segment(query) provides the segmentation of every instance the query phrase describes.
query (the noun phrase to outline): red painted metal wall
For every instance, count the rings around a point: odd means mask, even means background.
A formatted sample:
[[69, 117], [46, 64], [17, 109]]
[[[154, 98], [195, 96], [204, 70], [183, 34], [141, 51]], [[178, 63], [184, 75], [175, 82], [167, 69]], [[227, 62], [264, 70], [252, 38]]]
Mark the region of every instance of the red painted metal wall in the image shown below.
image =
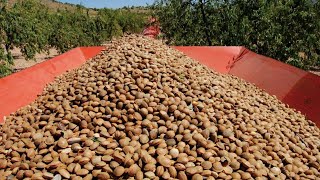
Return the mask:
[[54, 58], [13, 74], [4, 78], [0, 78], [0, 122], [3, 122], [3, 117], [32, 102], [43, 90], [46, 84], [53, 81], [55, 77], [67, 71], [78, 67], [82, 65], [85, 61], [94, 56], [98, 54], [104, 47], [82, 47], [80, 48], [76, 48]]
[[193, 58], [193, 59], [197, 60], [203, 64], [216, 71], [223, 73], [228, 73], [230, 70], [232, 66], [237, 59], [238, 55], [243, 53], [244, 52], [248, 50], [244, 48], [237, 46], [228, 46], [230, 47], [216, 46], [212, 47], [208, 46], [176, 46], [174, 48], [184, 53], [188, 56]]
[[310, 73], [286, 64], [280, 62], [264, 56], [249, 51], [245, 56], [235, 63], [234, 67], [230, 71], [229, 73], [235, 75], [255, 84], [269, 93], [269, 94], [276, 95], [278, 99], [296, 109], [300, 111], [312, 120], [316, 121], [319, 126], [320, 124], [320, 76]]
[[272, 95], [275, 95], [278, 99], [287, 104], [291, 107], [301, 112], [314, 122], [320, 127], [320, 76], [315, 75], [281, 62], [255, 53], [243, 47], [174, 47], [183, 52], [190, 57], [191, 57], [203, 64], [221, 73], [228, 73], [239, 77], [257, 86]]

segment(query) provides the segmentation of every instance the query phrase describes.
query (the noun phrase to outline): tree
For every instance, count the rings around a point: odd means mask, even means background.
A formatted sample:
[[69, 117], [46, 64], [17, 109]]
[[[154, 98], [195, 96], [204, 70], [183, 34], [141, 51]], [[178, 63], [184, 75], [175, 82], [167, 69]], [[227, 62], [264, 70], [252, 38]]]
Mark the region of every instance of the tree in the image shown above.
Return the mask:
[[311, 0], [225, 0], [201, 0], [197, 1], [193, 0], [160, 0], [155, 3], [154, 8], [162, 26], [162, 30], [169, 44], [180, 45], [201, 45], [244, 46], [258, 53], [269, 56], [302, 68], [307, 69], [313, 66], [319, 65], [319, 40], [320, 36], [319, 9], [319, 2], [314, 2]]
[[51, 11], [43, 4], [40, 1], [32, 0], [17, 1], [12, 7], [8, 7], [6, 1], [0, 0], [0, 76], [6, 75], [11, 72], [10, 66], [14, 63], [11, 51], [12, 48], [17, 47], [21, 49], [22, 55], [28, 59], [32, 59], [36, 53], [48, 51], [51, 48], [55, 48], [61, 52], [64, 52], [74, 47], [99, 45], [115, 36], [119, 36], [127, 32], [137, 33], [142, 31], [144, 25], [144, 21], [147, 14], [126, 10], [121, 10], [103, 9], [98, 11], [98, 15], [89, 15], [89, 9], [79, 5], [73, 10], [65, 9], [60, 9], [56, 11]]

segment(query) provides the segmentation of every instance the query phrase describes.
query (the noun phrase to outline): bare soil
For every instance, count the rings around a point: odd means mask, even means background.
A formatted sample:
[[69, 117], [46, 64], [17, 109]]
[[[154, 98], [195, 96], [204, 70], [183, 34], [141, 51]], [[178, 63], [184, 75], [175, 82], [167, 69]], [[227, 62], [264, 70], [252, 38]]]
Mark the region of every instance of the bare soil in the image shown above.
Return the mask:
[[29, 67], [47, 60], [56, 56], [59, 55], [57, 50], [55, 49], [50, 49], [48, 54], [46, 53], [45, 52], [36, 54], [34, 60], [26, 60], [22, 55], [19, 48], [15, 48], [12, 50], [12, 54], [14, 58], [14, 64], [13, 68], [14, 72], [17, 72]]
[[310, 72], [319, 76], [320, 76], [320, 71], [308, 71]]

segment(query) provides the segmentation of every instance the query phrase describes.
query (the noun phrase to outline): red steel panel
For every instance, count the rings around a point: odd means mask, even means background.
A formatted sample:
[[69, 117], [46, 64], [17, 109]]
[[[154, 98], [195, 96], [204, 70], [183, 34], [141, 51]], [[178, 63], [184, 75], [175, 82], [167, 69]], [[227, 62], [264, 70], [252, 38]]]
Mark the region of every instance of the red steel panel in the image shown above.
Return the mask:
[[253, 83], [270, 94], [275, 95], [280, 100], [291, 107], [299, 111], [320, 126], [320, 97], [318, 94], [320, 91], [320, 76], [315, 75], [297, 68], [273, 59], [248, 51], [245, 55], [237, 60], [229, 73], [244, 79], [249, 82]]
[[95, 56], [100, 53], [104, 48], [105, 50], [105, 47], [101, 46], [95, 46], [91, 47], [80, 47], [80, 48], [85, 59], [86, 60], [87, 60]]
[[174, 47], [177, 49], [212, 69], [224, 73], [228, 73], [239, 77], [251, 83], [264, 90], [270, 94], [275, 95], [278, 99], [306, 115], [310, 119], [320, 127], [320, 97], [318, 94], [320, 91], [320, 76], [314, 75], [310, 73], [273, 59], [257, 54], [242, 47]]
[[0, 122], [3, 122], [3, 117], [32, 102], [43, 90], [46, 84], [53, 81], [56, 76], [60, 75], [68, 70], [76, 68], [83, 64], [84, 62], [97, 54], [104, 48], [102, 47], [85, 47], [83, 48], [76, 48], [56, 57], [11, 75], [0, 79]]
[[302, 77], [282, 100], [284, 102], [295, 108], [300, 111], [308, 117], [313, 121], [320, 127], [320, 98], [319, 94], [320, 90], [320, 77], [311, 73], [307, 73], [306, 75]]
[[249, 82], [253, 83], [264, 90], [273, 95], [276, 95], [278, 99], [282, 100], [291, 89], [296, 83], [301, 78], [308, 73], [292, 66], [285, 64], [275, 60], [249, 51], [246, 55], [236, 62], [232, 68], [229, 73], [237, 76], [244, 79]]
[[223, 47], [197, 46], [176, 46], [174, 48], [182, 52], [188, 56], [196, 60], [214, 70], [221, 73], [228, 73], [233, 63], [236, 59], [235, 58], [240, 54], [241, 54], [244, 49], [243, 47]]

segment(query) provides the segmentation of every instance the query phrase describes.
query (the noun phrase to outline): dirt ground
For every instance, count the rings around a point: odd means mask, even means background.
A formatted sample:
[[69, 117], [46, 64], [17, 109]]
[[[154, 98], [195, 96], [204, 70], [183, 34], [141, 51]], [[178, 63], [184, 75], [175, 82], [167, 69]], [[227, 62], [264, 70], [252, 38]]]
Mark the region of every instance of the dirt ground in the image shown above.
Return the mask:
[[308, 71], [310, 72], [319, 76], [320, 76], [320, 71]]
[[59, 55], [57, 50], [53, 49], [51, 49], [49, 50], [49, 54], [45, 53], [40, 53], [36, 54], [35, 59], [33, 60], [26, 60], [22, 55], [19, 48], [15, 48], [12, 50], [12, 54], [15, 60], [14, 59], [14, 64], [13, 68], [14, 72], [17, 72], [24, 69], [29, 67], [47, 60], [56, 56]]

